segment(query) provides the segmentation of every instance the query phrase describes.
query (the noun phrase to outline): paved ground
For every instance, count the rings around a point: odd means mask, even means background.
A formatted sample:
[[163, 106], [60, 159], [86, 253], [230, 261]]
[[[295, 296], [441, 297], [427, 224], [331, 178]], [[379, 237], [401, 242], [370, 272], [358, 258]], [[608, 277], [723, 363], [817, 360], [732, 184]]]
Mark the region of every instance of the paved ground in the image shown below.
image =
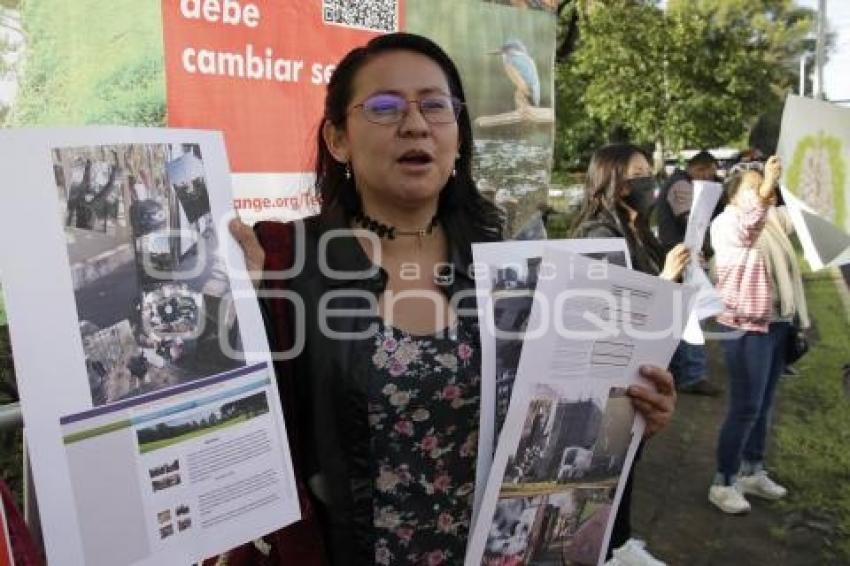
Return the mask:
[[[783, 510], [780, 505], [752, 498], [753, 510], [748, 516], [726, 516], [707, 502], [708, 488], [714, 473], [714, 448], [720, 424], [725, 415], [726, 399], [681, 395], [673, 424], [660, 435], [649, 442], [637, 470], [633, 507], [633, 524], [635, 535], [647, 540], [650, 552], [670, 565], [707, 566], [743, 565], [748, 566], [805, 566], [825, 564], [820, 555], [822, 541], [813, 522]], [[723, 369], [718, 344], [710, 344], [710, 371], [716, 383], [723, 385]]]

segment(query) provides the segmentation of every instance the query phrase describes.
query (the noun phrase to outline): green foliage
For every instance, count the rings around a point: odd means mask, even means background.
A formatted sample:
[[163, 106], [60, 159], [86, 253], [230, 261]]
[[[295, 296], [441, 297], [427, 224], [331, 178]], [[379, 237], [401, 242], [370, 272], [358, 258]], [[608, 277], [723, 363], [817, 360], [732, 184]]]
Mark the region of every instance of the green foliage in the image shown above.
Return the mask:
[[850, 559], [850, 492], [847, 488], [850, 476], [850, 417], [848, 393], [842, 389], [841, 366], [850, 361], [850, 327], [845, 309], [840, 308], [841, 302], [833, 278], [824, 274], [815, 274], [808, 279], [806, 286], [808, 303], [819, 339], [808, 354], [796, 365], [802, 375], [783, 381], [777, 397], [779, 401], [775, 448], [772, 465], [781, 481], [789, 486], [791, 495], [787, 505], [790, 509], [802, 512], [810, 520], [826, 518], [834, 532], [828, 536], [823, 552], [837, 556], [823, 556], [824, 563], [847, 563]]
[[[559, 86], [558, 167], [572, 166], [616, 129], [624, 130], [630, 140], [642, 145], [660, 143], [671, 149], [718, 146], [741, 140], [766, 109], [775, 112], [795, 79], [797, 56], [806, 49], [805, 38], [814, 22], [810, 11], [798, 9], [791, 0], [669, 0], [666, 12], [649, 0], [598, 0], [594, 2], [576, 2], [571, 9], [580, 10], [578, 44], [570, 57], [559, 65], [558, 79], [569, 78], [569, 84]], [[779, 133], [763, 127], [760, 133], [764, 146], [772, 143], [770, 137]]]
[[584, 102], [584, 96], [588, 83], [587, 78], [579, 74], [573, 64], [559, 64], [556, 68], [556, 101], [557, 115], [554, 154], [554, 166], [556, 170], [563, 171], [581, 169], [589, 161], [592, 151], [605, 143], [605, 129], [599, 121], [588, 115]]
[[590, 116], [611, 127], [620, 124], [625, 125], [637, 140], [656, 140], [661, 134], [667, 121], [667, 114], [663, 100], [665, 96], [663, 73], [665, 30], [661, 11], [651, 5], [620, 0], [590, 10], [580, 25], [581, 40], [575, 56], [576, 71], [588, 80], [584, 98], [586, 110]]
[[162, 23], [159, 2], [78, 0], [74, 2], [46, 2], [42, 0], [31, 0], [23, 5], [22, 20], [29, 39], [20, 92], [10, 120], [15, 125], [102, 124], [164, 125], [165, 120], [165, 83], [163, 65]]

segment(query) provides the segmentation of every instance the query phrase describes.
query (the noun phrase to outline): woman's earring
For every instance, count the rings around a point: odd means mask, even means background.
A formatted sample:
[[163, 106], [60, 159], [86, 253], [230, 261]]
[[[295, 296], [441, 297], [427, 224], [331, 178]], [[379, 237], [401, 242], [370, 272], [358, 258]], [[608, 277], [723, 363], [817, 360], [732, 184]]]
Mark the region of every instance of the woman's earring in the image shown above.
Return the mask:
[[349, 165], [350, 164], [346, 162], [345, 167], [345, 176], [346, 180], [350, 180], [351, 178], [351, 170]]
[[457, 175], [457, 169], [455, 168], [453, 168], [451, 174], [452, 177], [456, 177]]

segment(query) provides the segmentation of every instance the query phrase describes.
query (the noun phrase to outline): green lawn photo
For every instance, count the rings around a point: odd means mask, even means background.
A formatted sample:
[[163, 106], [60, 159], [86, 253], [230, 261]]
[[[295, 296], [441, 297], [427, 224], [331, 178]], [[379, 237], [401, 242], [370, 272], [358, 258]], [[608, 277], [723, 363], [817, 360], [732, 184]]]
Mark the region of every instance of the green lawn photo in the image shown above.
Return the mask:
[[140, 453], [143, 454], [237, 425], [269, 412], [268, 400], [265, 391], [257, 393], [232, 401], [226, 402], [218, 406], [186, 416], [136, 430]]
[[140, 453], [143, 454], [180, 443], [187, 440], [201, 436], [245, 422], [251, 418], [245, 415], [242, 415], [226, 421], [202, 428], [196, 429], [174, 437], [142, 444], [140, 442]]

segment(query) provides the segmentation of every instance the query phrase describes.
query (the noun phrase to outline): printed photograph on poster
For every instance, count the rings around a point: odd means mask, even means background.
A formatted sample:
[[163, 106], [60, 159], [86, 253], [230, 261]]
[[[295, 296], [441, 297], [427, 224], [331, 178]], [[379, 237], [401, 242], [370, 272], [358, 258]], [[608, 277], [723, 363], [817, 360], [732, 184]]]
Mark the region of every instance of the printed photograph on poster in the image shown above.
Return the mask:
[[140, 454], [157, 450], [228, 427], [233, 426], [269, 412], [268, 402], [265, 392], [260, 392], [235, 400], [226, 402], [214, 407], [175, 419], [164, 421], [136, 430]]
[[634, 440], [635, 414], [625, 388], [613, 387], [606, 392], [596, 384], [589, 386], [573, 383], [539, 383], [531, 385], [522, 428], [515, 449], [508, 459], [486, 544], [482, 564], [597, 564], [618, 484]]
[[534, 387], [517, 449], [508, 461], [502, 488], [503, 495], [522, 495], [541, 490], [551, 490], [562, 484], [595, 487], [615, 485], [623, 466], [631, 439], [635, 414], [625, 388], [610, 388], [607, 399], [597, 399], [592, 397], [576, 398], [576, 385], [569, 384], [538, 384]]
[[527, 565], [595, 565], [596, 541], [600, 539], [610, 516], [610, 489], [568, 489], [557, 493], [527, 497], [516, 497], [500, 499], [496, 507], [496, 512], [484, 556], [481, 564], [487, 566], [501, 566], [505, 564]]
[[512, 236], [519, 233], [541, 203], [547, 201], [554, 143], [554, 72], [553, 57], [556, 35], [556, 17], [547, 9], [522, 9], [528, 7], [542, 7], [549, 2], [503, 2], [440, 0], [407, 0], [406, 22], [408, 31], [425, 35], [440, 44], [456, 63], [463, 79], [468, 111], [473, 124], [475, 147], [474, 172], [480, 191], [505, 211], [507, 235]]
[[180, 469], [179, 459], [174, 459], [171, 463], [167, 463], [153, 468], [149, 468], [148, 472], [151, 478], [155, 478], [159, 476], [167, 473], [176, 471]]
[[152, 481], [151, 485], [153, 492], [155, 492], [170, 488], [181, 484], [181, 474], [175, 473], [176, 474], [171, 474]]
[[93, 405], [101, 405], [240, 367], [244, 362], [225, 355], [219, 343], [221, 333], [234, 350], [239, 348], [239, 334], [235, 312], [227, 312], [222, 320], [219, 316], [221, 298], [229, 294], [230, 286], [218, 252], [218, 240], [211, 211], [202, 156], [198, 145], [143, 144], [62, 148], [53, 149], [53, 168], [63, 221]]

